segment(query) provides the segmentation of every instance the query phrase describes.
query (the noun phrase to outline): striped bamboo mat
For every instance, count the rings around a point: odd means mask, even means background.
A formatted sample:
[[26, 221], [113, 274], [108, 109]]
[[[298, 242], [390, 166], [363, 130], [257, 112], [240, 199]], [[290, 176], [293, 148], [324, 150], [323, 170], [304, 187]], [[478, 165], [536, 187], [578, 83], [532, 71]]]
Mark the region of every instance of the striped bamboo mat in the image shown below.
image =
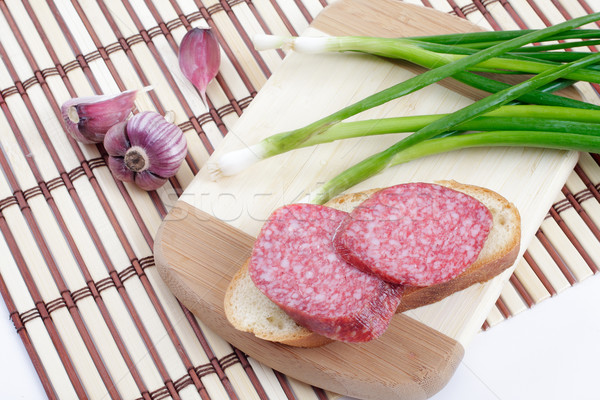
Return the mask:
[[[153, 237], [163, 217], [272, 72], [280, 65], [284, 52], [259, 54], [251, 48], [250, 38], [257, 32], [300, 34], [328, 1], [324, 0], [47, 0], [0, 1], [0, 175], [0, 292], [49, 398], [193, 399], [256, 398], [326, 399], [336, 396], [288, 378], [252, 360], [209, 331], [174, 298], [159, 279], [152, 257]], [[60, 106], [67, 98], [139, 88], [150, 84], [155, 88], [137, 101], [139, 110], [173, 111], [188, 140], [190, 152], [179, 174], [159, 191], [147, 193], [112, 179], [101, 147], [80, 145], [69, 138], [61, 127]], [[486, 322], [485, 329], [595, 274], [600, 266], [600, 157], [584, 153]], [[458, 15], [491, 30], [537, 28], [600, 9], [599, 0], [413, 0], [409, 2]], [[208, 89], [209, 107], [205, 107], [196, 91], [182, 77], [177, 66], [177, 45], [190, 26], [210, 26], [217, 34], [224, 52], [220, 74]], [[588, 86], [589, 95], [596, 96], [594, 88]]]

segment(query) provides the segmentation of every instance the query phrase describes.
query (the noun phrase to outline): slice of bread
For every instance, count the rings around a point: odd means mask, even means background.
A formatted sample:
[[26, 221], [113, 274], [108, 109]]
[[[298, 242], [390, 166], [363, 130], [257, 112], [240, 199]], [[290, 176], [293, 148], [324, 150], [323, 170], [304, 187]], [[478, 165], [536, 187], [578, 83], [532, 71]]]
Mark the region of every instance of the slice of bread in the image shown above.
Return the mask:
[[[520, 216], [516, 207], [494, 191], [481, 187], [463, 184], [453, 181], [441, 181], [436, 183], [472, 196], [487, 206], [493, 217], [493, 226], [476, 261], [457, 277], [447, 282], [426, 287], [406, 287], [397, 313], [437, 302], [450, 295], [474, 284], [487, 281], [513, 265], [519, 252], [521, 235], [520, 224]], [[282, 310], [264, 295], [253, 283], [244, 264], [231, 281], [225, 296], [225, 313], [230, 323], [238, 330], [249, 332], [262, 339], [299, 347], [317, 347], [332, 341], [312, 332], [296, 323]], [[373, 189], [367, 191], [339, 196], [329, 201], [326, 205], [349, 213], [378, 189]]]
[[225, 294], [224, 309], [228, 320], [238, 330], [253, 333], [256, 337], [297, 347], [317, 347], [330, 342], [333, 340], [317, 334], [299, 325], [278, 306], [262, 293], [254, 284], [250, 277], [248, 270], [248, 261], [238, 271], [232, 280]]

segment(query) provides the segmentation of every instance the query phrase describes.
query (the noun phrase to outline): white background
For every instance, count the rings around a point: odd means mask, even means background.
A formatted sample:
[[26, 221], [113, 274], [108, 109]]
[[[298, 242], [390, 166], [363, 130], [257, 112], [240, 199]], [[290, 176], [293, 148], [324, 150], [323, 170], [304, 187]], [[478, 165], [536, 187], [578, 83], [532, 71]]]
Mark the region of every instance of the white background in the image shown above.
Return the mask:
[[[522, 313], [488, 330], [477, 335], [466, 351], [463, 361], [451, 381], [441, 392], [434, 396], [433, 400], [533, 400], [537, 399], [552, 400], [576, 399], [581, 400], [600, 400], [600, 323], [600, 276], [596, 275]], [[0, 400], [37, 400], [47, 398], [22, 343], [9, 318], [5, 305], [0, 303]]]

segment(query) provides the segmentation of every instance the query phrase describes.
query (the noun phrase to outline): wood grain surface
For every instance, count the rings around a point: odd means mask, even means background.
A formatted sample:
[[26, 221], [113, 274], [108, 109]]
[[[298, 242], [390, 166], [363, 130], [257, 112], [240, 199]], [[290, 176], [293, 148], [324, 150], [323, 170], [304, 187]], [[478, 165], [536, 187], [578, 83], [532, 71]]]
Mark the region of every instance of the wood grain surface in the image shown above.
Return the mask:
[[[447, 382], [462, 356], [463, 348], [478, 331], [515, 267], [484, 285], [475, 285], [440, 302], [396, 316], [388, 332], [381, 339], [362, 345], [334, 343], [315, 349], [296, 349], [262, 341], [232, 328], [223, 315], [223, 294], [230, 279], [249, 254], [254, 238], [271, 211], [282, 205], [295, 202], [349, 166], [397, 141], [398, 135], [352, 140], [293, 151], [264, 161], [235, 176], [212, 181], [206, 167], [199, 172], [162, 224], [155, 242], [156, 263], [161, 275], [178, 299], [214, 331], [238, 348], [267, 365], [297, 379], [338, 393], [364, 398], [395, 398], [420, 399], [429, 397]], [[264, 86], [212, 157], [252, 144], [269, 135], [302, 126], [372, 93], [413, 76], [414, 71], [375, 57], [358, 54], [303, 55], [291, 53]], [[446, 179], [487, 187], [498, 192], [516, 205], [522, 216], [522, 250], [527, 247], [576, 162], [578, 153], [545, 150], [496, 148], [466, 150], [430, 157], [393, 168], [356, 186], [353, 191], [413, 181], [431, 181]], [[445, 14], [393, 0], [340, 0], [323, 11], [304, 35], [331, 35], [354, 34], [381, 36], [405, 36], [477, 30], [472, 24]], [[370, 118], [450, 112], [469, 104], [480, 95], [463, 87], [450, 89], [441, 85], [433, 85], [418, 92], [361, 114], [360, 118]]]

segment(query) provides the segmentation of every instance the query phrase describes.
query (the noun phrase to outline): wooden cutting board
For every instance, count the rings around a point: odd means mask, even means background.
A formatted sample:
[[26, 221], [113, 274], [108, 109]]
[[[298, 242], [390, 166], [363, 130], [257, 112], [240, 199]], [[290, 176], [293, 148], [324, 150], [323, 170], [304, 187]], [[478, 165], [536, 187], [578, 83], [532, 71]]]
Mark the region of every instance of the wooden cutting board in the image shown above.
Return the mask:
[[[394, 398], [413, 399], [428, 398], [442, 388], [453, 374], [471, 337], [478, 332], [513, 269], [483, 285], [475, 285], [438, 303], [397, 315], [385, 335], [369, 344], [332, 343], [316, 349], [300, 349], [267, 342], [231, 328], [223, 314], [223, 296], [231, 277], [249, 255], [254, 239], [268, 215], [277, 207], [297, 201], [349, 166], [395, 142], [398, 135], [357, 139], [293, 151], [259, 163], [239, 175], [212, 181], [205, 167], [200, 171], [162, 223], [155, 242], [156, 263], [163, 279], [180, 301], [220, 336], [255, 359], [294, 378], [341, 394], [370, 399]], [[212, 157], [252, 144], [269, 135], [302, 126], [379, 90], [412, 76], [410, 69], [378, 58], [359, 54], [304, 55], [291, 53], [268, 81]], [[576, 163], [577, 153], [545, 150], [496, 148], [466, 150], [426, 158], [393, 168], [355, 187], [355, 191], [413, 181], [432, 181], [446, 179], [487, 187], [500, 193], [516, 205], [522, 215], [522, 249], [526, 248]], [[429, 9], [391, 0], [340, 0], [324, 10], [304, 35], [333, 35], [412, 36], [479, 30], [467, 21]], [[441, 85], [434, 85], [413, 94], [361, 114], [359, 119], [450, 112], [469, 104], [481, 94], [450, 82], [451, 90]]]

